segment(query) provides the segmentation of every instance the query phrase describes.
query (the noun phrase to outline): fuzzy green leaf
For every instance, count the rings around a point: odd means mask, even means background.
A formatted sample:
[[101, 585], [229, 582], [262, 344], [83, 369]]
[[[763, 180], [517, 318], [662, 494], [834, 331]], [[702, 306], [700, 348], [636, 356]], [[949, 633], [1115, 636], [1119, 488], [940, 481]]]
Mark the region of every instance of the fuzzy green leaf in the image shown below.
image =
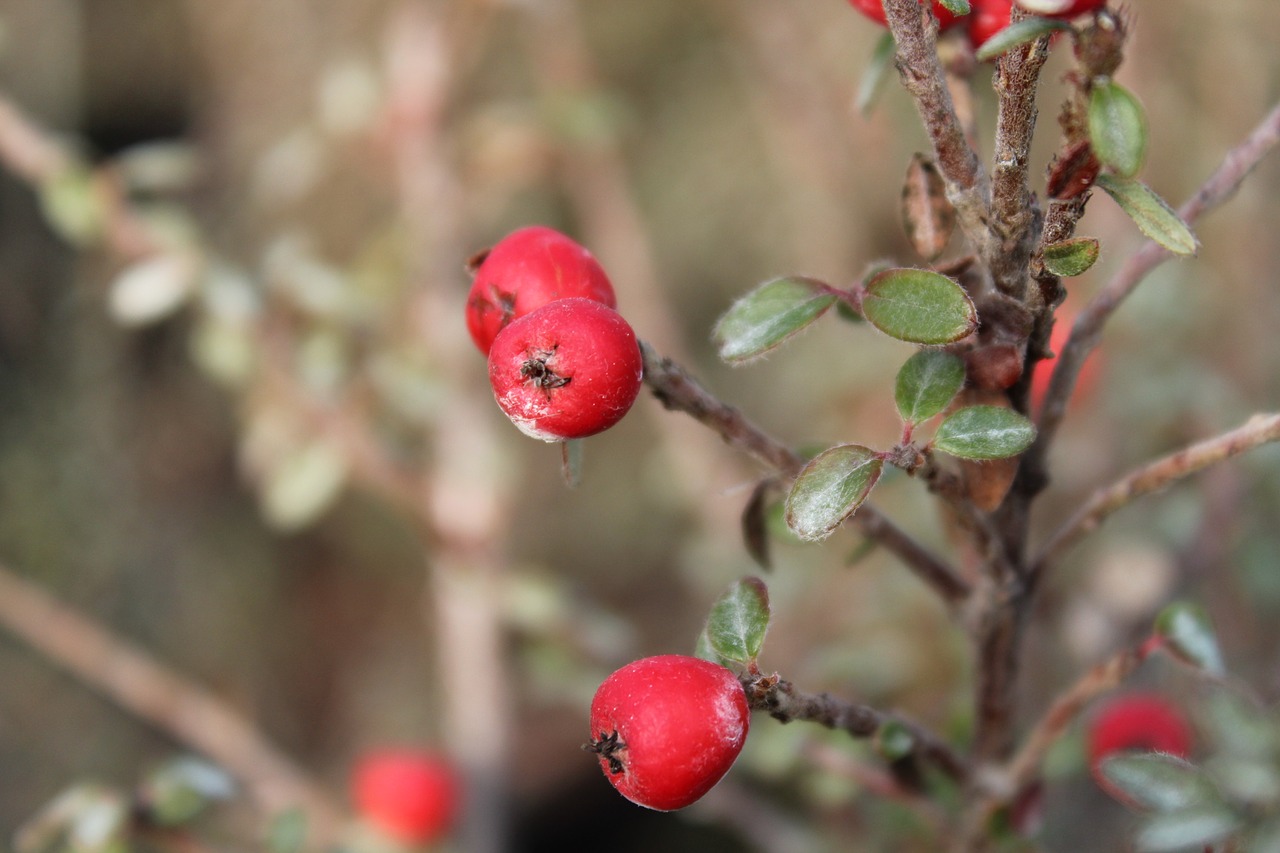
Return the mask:
[[1071, 277], [1081, 275], [1094, 265], [1100, 255], [1099, 241], [1095, 238], [1081, 237], [1061, 241], [1044, 246], [1042, 256], [1044, 265], [1052, 274], [1062, 277]]
[[942, 412], [960, 390], [965, 380], [964, 362], [956, 355], [940, 350], [921, 350], [907, 360], [897, 375], [895, 393], [895, 399], [898, 410], [904, 421], [914, 424], [918, 424]]
[[150, 819], [164, 826], [175, 826], [186, 822], [201, 813], [211, 802], [230, 799], [235, 793], [235, 783], [227, 773], [220, 768], [203, 760], [187, 755], [166, 763], [148, 775], [141, 785], [147, 805]]
[[971, 8], [969, 0], [940, 0], [942, 6], [955, 15], [961, 16], [970, 14]]
[[876, 751], [887, 760], [892, 762], [906, 757], [915, 749], [916, 743], [915, 735], [903, 724], [895, 720], [888, 720], [878, 728], [875, 735], [874, 744]]
[[865, 318], [879, 329], [894, 338], [921, 345], [942, 345], [962, 339], [976, 329], [977, 315], [973, 302], [963, 288], [952, 279], [932, 271], [904, 268], [884, 270], [869, 281], [862, 296], [861, 309]]
[[1157, 617], [1155, 625], [1156, 633], [1164, 639], [1166, 649], [1185, 662], [1203, 669], [1215, 675], [1223, 675], [1226, 670], [1213, 627], [1206, 612], [1200, 606], [1187, 602], [1174, 602], [1166, 607]]
[[1006, 458], [1022, 452], [1034, 441], [1036, 429], [1028, 419], [1013, 410], [997, 406], [981, 405], [959, 409], [946, 418], [939, 426], [932, 442], [935, 448], [956, 457], [973, 460], [988, 460]]
[[769, 597], [766, 585], [759, 578], [749, 577], [735, 583], [712, 607], [704, 632], [706, 647], [713, 655], [713, 660], [725, 665], [733, 663], [748, 665], [754, 663], [760, 652], [770, 619]]
[[1088, 126], [1091, 145], [1098, 159], [1124, 177], [1131, 178], [1139, 171], [1145, 157], [1148, 136], [1145, 114], [1139, 101], [1126, 89], [1113, 81], [1107, 79], [1096, 81], [1091, 90], [1088, 108]]
[[1095, 183], [1110, 195], [1147, 237], [1174, 254], [1191, 257], [1198, 251], [1199, 242], [1189, 227], [1168, 204], [1144, 184], [1138, 181], [1104, 173], [1098, 176]]
[[1167, 851], [1179, 851], [1191, 848], [1199, 849], [1231, 834], [1242, 824], [1241, 818], [1225, 805], [1219, 802], [1208, 802], [1194, 805], [1181, 810], [1155, 816], [1138, 831], [1136, 838], [1137, 849], [1146, 853], [1163, 853]]
[[993, 60], [1014, 47], [1027, 43], [1052, 32], [1070, 30], [1070, 25], [1062, 21], [1037, 17], [1020, 20], [1001, 30], [986, 41], [976, 53], [976, 58], [983, 62]]
[[1141, 807], [1160, 812], [1171, 812], [1180, 810], [1213, 796], [1212, 786], [1198, 767], [1176, 756], [1160, 753], [1129, 753], [1112, 755], [1099, 764], [1099, 771], [1108, 782]]
[[736, 301], [716, 324], [713, 335], [722, 359], [730, 363], [740, 363], [764, 354], [807, 326], [824, 313], [837, 299], [822, 282], [799, 276], [781, 278], [766, 282]]
[[879, 478], [883, 463], [879, 455], [868, 448], [857, 445], [842, 445], [828, 449], [811, 460], [796, 477], [786, 500], [786, 519], [788, 527], [802, 539], [813, 541], [825, 538], [861, 505]]

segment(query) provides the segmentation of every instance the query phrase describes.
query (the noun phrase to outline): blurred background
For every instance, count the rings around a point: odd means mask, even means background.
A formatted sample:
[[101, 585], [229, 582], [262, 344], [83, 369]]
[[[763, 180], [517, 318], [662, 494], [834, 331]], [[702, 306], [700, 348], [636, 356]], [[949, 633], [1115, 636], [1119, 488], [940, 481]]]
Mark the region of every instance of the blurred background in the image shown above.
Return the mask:
[[[9, 138], [0, 175], [0, 564], [228, 701], [339, 800], [354, 758], [384, 743], [436, 748], [470, 770], [472, 806], [452, 849], [771, 850], [935, 850], [930, 810], [876, 795], [878, 766], [866, 744], [758, 715], [743, 759], [707, 800], [674, 816], [641, 811], [616, 796], [581, 746], [593, 689], [618, 665], [648, 654], [691, 652], [709, 605], [733, 580], [759, 571], [742, 547], [737, 520], [760, 470], [685, 416], [666, 412], [646, 393], [620, 426], [587, 442], [583, 484], [563, 486], [558, 449], [522, 437], [491, 403], [482, 359], [462, 328], [466, 258], [520, 225], [541, 222], [569, 233], [599, 257], [637, 334], [686, 365], [714, 393], [796, 448], [897, 440], [891, 380], [912, 348], [831, 316], [766, 360], [733, 370], [716, 361], [709, 328], [736, 295], [778, 274], [805, 273], [844, 287], [881, 259], [918, 265], [900, 226], [898, 198], [910, 155], [924, 144], [912, 106], [892, 76], [866, 113], [854, 104], [880, 30], [838, 0], [275, 0], [0, 0], [0, 134]], [[1277, 279], [1280, 160], [1265, 161], [1234, 200], [1199, 223], [1200, 257], [1159, 268], [1108, 326], [1095, 383], [1073, 403], [1036, 525], [1046, 535], [1093, 489], [1141, 462], [1280, 406]], [[1046, 586], [1027, 650], [1024, 714], [1028, 720], [1078, 671], [1139, 636], [1172, 596], [1202, 601], [1218, 625], [1230, 667], [1270, 700], [1280, 695], [1280, 454], [1267, 448], [1123, 512], [1067, 557]], [[970, 660], [964, 636], [931, 592], [850, 528], [813, 547], [776, 535], [769, 583], [775, 617], [762, 662], [802, 686], [901, 710], [958, 739], [968, 730]], [[1268, 1], [1129, 0], [1135, 36], [1118, 79], [1146, 105], [1152, 136], [1143, 180], [1177, 206], [1280, 98], [1280, 8]], [[192, 749], [156, 723], [127, 712], [0, 625], [0, 834], [6, 835], [70, 783], [90, 779], [127, 787], [163, 758]], [[1052, 757], [1042, 839], [1049, 850], [1119, 849], [1128, 816], [1091, 786], [1074, 729]], [[1069, 307], [1081, 305], [1141, 243], [1137, 229], [1100, 193], [1079, 229], [1104, 241], [1100, 264], [1070, 285]], [[946, 529], [920, 484], [887, 474], [874, 501], [931, 547], [949, 554]], [[1036, 175], [1053, 154], [1068, 51], [1059, 45], [1044, 77]], [[29, 171], [15, 165], [13, 108], [45, 132]], [[1138, 680], [1191, 697], [1190, 679], [1174, 666], [1154, 664]], [[989, 145], [993, 104], [986, 67], [974, 79], [980, 132]], [[224, 849], [252, 849], [256, 823], [248, 816]]]

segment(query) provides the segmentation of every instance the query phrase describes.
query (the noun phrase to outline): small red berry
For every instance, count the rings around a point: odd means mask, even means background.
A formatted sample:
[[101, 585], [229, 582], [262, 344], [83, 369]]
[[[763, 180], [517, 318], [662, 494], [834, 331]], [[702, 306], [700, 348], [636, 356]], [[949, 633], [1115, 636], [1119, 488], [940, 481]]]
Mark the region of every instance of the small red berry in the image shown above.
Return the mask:
[[[1041, 409], [1047, 393], [1058, 354], [1067, 343], [1075, 318], [1072, 312], [1060, 312], [1056, 318], [1049, 345], [1053, 353], [1051, 357], [1038, 361], [1033, 369], [1030, 391], [1032, 412], [1037, 412]], [[1093, 393], [1098, 381], [1100, 364], [1096, 349], [1085, 360], [1077, 377], [1074, 393], [1074, 399], [1086, 399]]]
[[1190, 726], [1179, 709], [1161, 695], [1148, 693], [1131, 693], [1112, 700], [1096, 713], [1088, 729], [1088, 758], [1091, 771], [1100, 786], [1118, 799], [1126, 800], [1101, 773], [1100, 764], [1106, 757], [1127, 750], [1165, 753], [1184, 758], [1189, 755], [1192, 741]]
[[736, 676], [725, 667], [697, 658], [680, 655], [663, 655], [638, 660], [614, 672], [600, 686], [591, 705], [591, 742], [584, 748], [596, 753], [605, 776], [624, 797], [639, 805], [661, 811], [680, 809], [696, 801], [723, 777], [742, 749], [749, 728], [749, 709], [744, 691]]
[[456, 817], [460, 803], [460, 782], [452, 766], [444, 758], [431, 753], [400, 749], [386, 749], [367, 754], [360, 759], [352, 773], [351, 784], [352, 797], [360, 815], [387, 836], [411, 844], [425, 844], [440, 838], [448, 832]]
[[971, 43], [975, 50], [979, 48], [994, 35], [1010, 25], [1012, 10], [1012, 0], [971, 0], [972, 13], [969, 17], [968, 35]]
[[[887, 21], [881, 0], [849, 0], [850, 4], [861, 13], [883, 26], [887, 26]], [[934, 15], [938, 19], [940, 28], [944, 29], [956, 23], [959, 19], [938, 1], [934, 0], [932, 7]], [[924, 0], [919, 0], [920, 5], [924, 5]]]
[[508, 323], [554, 300], [570, 297], [582, 297], [595, 300], [612, 308], [616, 307], [616, 297], [610, 281], [603, 269], [589, 251], [568, 237], [548, 227], [530, 226], [513, 231], [484, 254], [477, 267], [466, 305], [466, 323], [472, 338], [481, 352], [487, 354], [495, 337]]
[[498, 405], [523, 433], [545, 441], [562, 441], [590, 436], [614, 425], [625, 415], [637, 397], [643, 380], [643, 360], [633, 330], [617, 312], [598, 301], [582, 298], [557, 300], [511, 322], [494, 340], [489, 356], [489, 377]]

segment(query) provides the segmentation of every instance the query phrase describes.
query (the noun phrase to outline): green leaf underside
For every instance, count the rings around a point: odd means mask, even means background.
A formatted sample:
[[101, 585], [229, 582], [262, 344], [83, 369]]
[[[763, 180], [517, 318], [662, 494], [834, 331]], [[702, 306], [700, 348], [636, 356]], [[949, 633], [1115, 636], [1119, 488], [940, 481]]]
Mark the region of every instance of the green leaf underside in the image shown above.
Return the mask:
[[878, 752], [886, 759], [890, 761], [896, 761], [909, 755], [915, 748], [915, 737], [909, 729], [901, 723], [895, 720], [888, 720], [880, 726], [875, 735], [875, 745]]
[[735, 583], [713, 606], [709, 615], [705, 632], [709, 649], [721, 663], [751, 664], [758, 658], [769, 623], [770, 612], [767, 588], [762, 580], [751, 576]]
[[1039, 17], [1033, 17], [1011, 24], [988, 39], [976, 53], [976, 59], [984, 62], [994, 59], [1014, 47], [1029, 42], [1054, 31], [1064, 31], [1072, 28], [1066, 22]]
[[1204, 610], [1198, 606], [1187, 602], [1176, 602], [1167, 606], [1156, 618], [1156, 631], [1164, 640], [1169, 651], [1182, 660], [1216, 675], [1225, 674], [1225, 666], [1214, 630]]
[[776, 347], [814, 321], [833, 305], [838, 297], [828, 292], [822, 282], [802, 277], [786, 277], [767, 282], [736, 301], [717, 323], [713, 335], [722, 359], [730, 363], [742, 362], [761, 355]]
[[941, 4], [949, 11], [958, 16], [968, 15], [971, 11], [969, 0], [940, 0]]
[[1197, 849], [1229, 835], [1241, 826], [1241, 819], [1222, 803], [1203, 803], [1174, 812], [1157, 815], [1140, 828], [1136, 836], [1136, 845], [1139, 850], [1154, 853], [1185, 850], [1192, 847]]
[[883, 461], [872, 449], [857, 445], [841, 445], [827, 450], [817, 456], [802, 469], [792, 486], [786, 501], [786, 519], [788, 527], [802, 539], [816, 541], [825, 538], [846, 519], [851, 516], [866, 498], [880, 475]]
[[867, 114], [889, 77], [888, 71], [893, 67], [893, 61], [896, 54], [896, 42], [888, 31], [881, 35], [876, 44], [870, 61], [859, 84], [856, 100], [856, 107], [860, 114]]
[[1097, 177], [1096, 185], [1106, 191], [1135, 223], [1143, 234], [1172, 253], [1184, 256], [1194, 255], [1198, 248], [1198, 240], [1189, 227], [1168, 204], [1144, 184], [1138, 181], [1104, 173]]
[[940, 350], [921, 350], [908, 359], [899, 372], [896, 380], [895, 399], [898, 410], [904, 421], [914, 424], [920, 423], [942, 412], [962, 387], [965, 377], [964, 362], [956, 355]]
[[1057, 242], [1044, 246], [1042, 255], [1045, 268], [1055, 275], [1062, 277], [1071, 277], [1080, 275], [1092, 267], [1097, 260], [1100, 252], [1099, 242], [1096, 238], [1082, 237]]
[[1186, 808], [1212, 796], [1212, 789], [1199, 768], [1176, 756], [1159, 753], [1131, 753], [1113, 755], [1100, 763], [1100, 772], [1115, 787], [1143, 807], [1160, 812], [1172, 812]]
[[1026, 449], [1034, 440], [1036, 433], [1035, 427], [1028, 419], [1014, 411], [1003, 407], [982, 405], [960, 409], [949, 416], [940, 424], [933, 440], [933, 447], [956, 457], [973, 460], [990, 460], [1014, 456]]
[[923, 345], [940, 345], [954, 342], [970, 334], [976, 326], [977, 316], [972, 300], [959, 284], [944, 275], [926, 270], [900, 268], [883, 271], [869, 281], [862, 298], [861, 306], [864, 317], [881, 331], [897, 339]]
[[1124, 177], [1133, 177], [1140, 169], [1144, 159], [1147, 143], [1147, 129], [1144, 111], [1139, 101], [1125, 88], [1110, 80], [1095, 82], [1090, 95], [1088, 110], [1088, 125], [1091, 145], [1099, 160]]

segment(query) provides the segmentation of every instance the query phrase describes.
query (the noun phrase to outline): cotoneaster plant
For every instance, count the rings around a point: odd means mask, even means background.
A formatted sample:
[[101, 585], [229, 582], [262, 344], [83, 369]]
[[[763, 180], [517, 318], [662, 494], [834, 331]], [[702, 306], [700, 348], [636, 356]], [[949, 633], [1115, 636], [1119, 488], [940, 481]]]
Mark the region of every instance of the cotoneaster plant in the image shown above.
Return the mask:
[[351, 795], [359, 814], [372, 826], [390, 838], [409, 844], [426, 844], [444, 837], [455, 822], [460, 805], [460, 781], [453, 767], [447, 760], [433, 753], [407, 749], [383, 749], [364, 755], [355, 766], [350, 781]]
[[616, 296], [607, 274], [589, 251], [564, 234], [544, 226], [528, 226], [514, 231], [475, 259], [474, 277], [466, 303], [466, 324], [471, 337], [482, 353], [487, 355], [497, 334], [511, 322], [555, 300], [573, 297], [587, 298], [616, 309]]
[[643, 377], [643, 358], [632, 328], [618, 313], [600, 302], [580, 297], [557, 300], [513, 321], [495, 337], [489, 353], [489, 377], [498, 406], [524, 434], [549, 442], [562, 442], [594, 435], [616, 424], [628, 411], [638, 396]]
[[662, 655], [638, 660], [617, 670], [604, 681], [595, 694], [590, 711], [590, 741], [584, 748], [596, 754], [606, 778], [625, 798], [639, 805], [661, 811], [680, 809], [698, 800], [724, 776], [742, 749], [749, 729], [749, 709], [745, 693], [737, 677], [725, 667], [699, 658], [680, 655]]

